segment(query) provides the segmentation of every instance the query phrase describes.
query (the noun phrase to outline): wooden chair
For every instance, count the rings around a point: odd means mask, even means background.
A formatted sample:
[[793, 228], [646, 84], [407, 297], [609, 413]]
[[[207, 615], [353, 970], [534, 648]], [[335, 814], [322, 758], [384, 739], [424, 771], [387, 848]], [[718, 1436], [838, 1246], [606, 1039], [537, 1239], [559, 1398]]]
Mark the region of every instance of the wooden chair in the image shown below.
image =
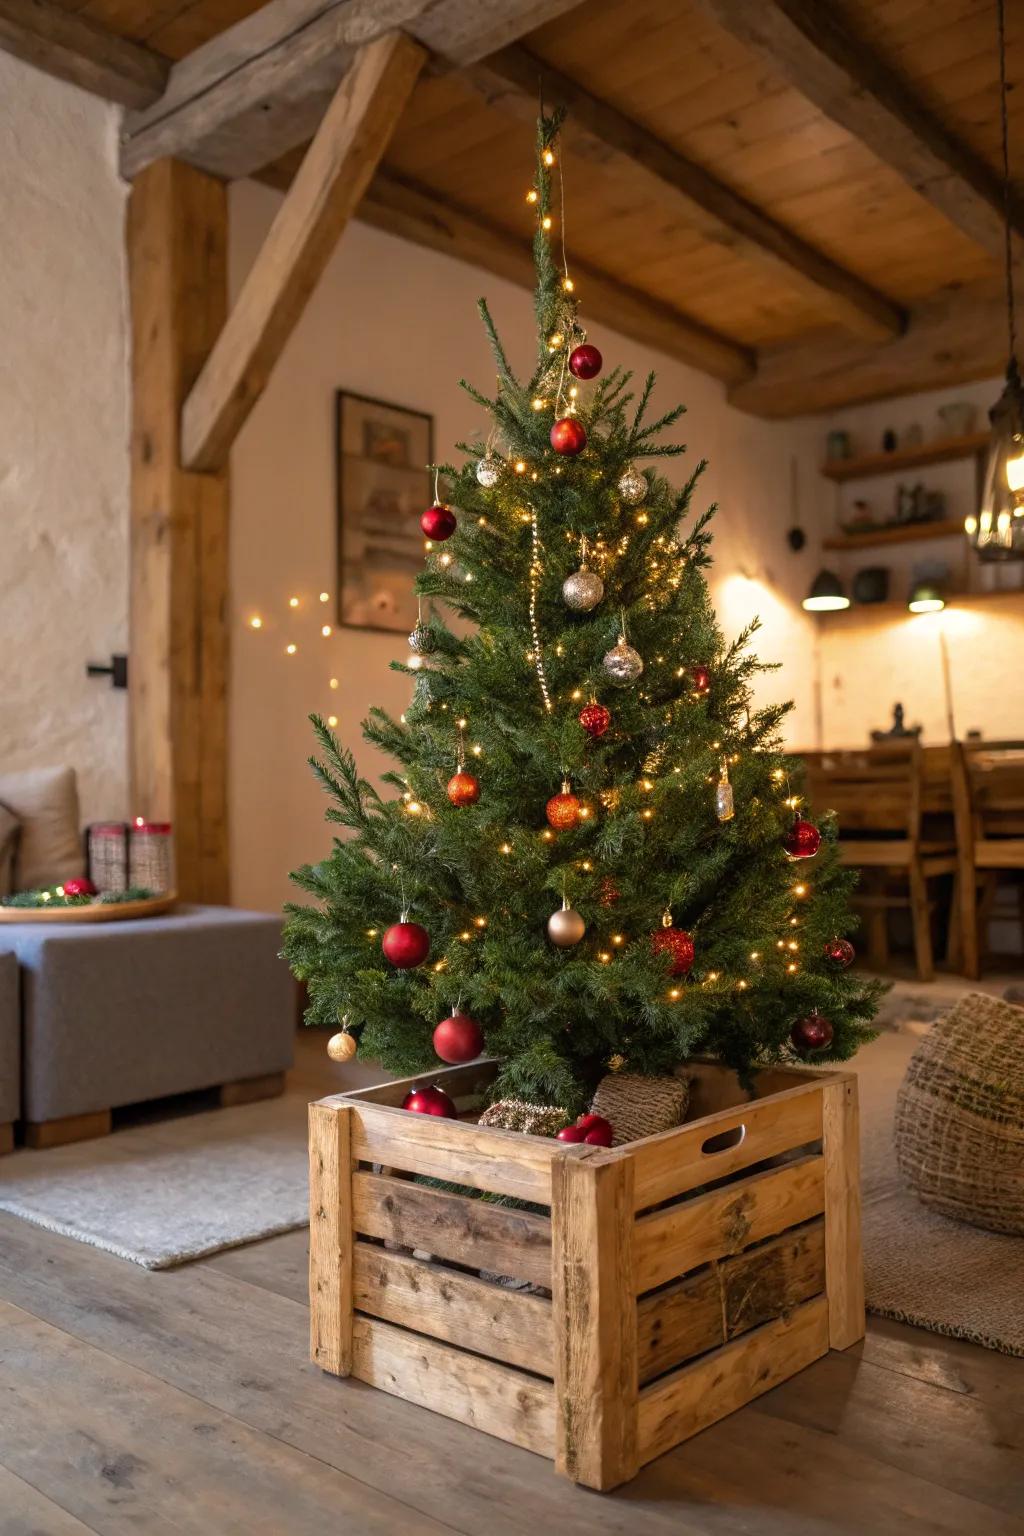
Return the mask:
[[[930, 899], [928, 882], [937, 876], [957, 875], [957, 854], [952, 822], [952, 797], [948, 795], [948, 810], [932, 784], [927, 815], [923, 808], [924, 768], [922, 749], [916, 741], [875, 746], [862, 750], [803, 754], [809, 802], [820, 810], [835, 810], [839, 826], [839, 848], [843, 864], [862, 870], [862, 881], [853, 901], [865, 910], [869, 960], [877, 967], [885, 966], [889, 955], [887, 920], [889, 910], [910, 908], [917, 974], [921, 981], [933, 979], [934, 967], [931, 920], [935, 903]], [[898, 893], [891, 890], [895, 879], [903, 887]]]
[[[963, 971], [970, 979], [979, 979], [986, 933], [993, 909], [1000, 871], [1024, 870], [1024, 741], [981, 742], [957, 743], [952, 766], [959, 869], [959, 928]], [[1018, 890], [1018, 916], [1024, 925], [1024, 882]]]

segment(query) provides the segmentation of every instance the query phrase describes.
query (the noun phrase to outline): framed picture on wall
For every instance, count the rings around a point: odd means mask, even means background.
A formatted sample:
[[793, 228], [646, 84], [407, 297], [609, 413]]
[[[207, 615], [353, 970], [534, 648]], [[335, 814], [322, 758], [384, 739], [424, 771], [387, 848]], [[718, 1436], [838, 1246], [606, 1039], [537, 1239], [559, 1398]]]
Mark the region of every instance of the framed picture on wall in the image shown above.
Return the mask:
[[417, 605], [412, 583], [422, 566], [424, 544], [419, 518], [433, 497], [427, 467], [433, 459], [433, 416], [340, 390], [336, 395], [336, 483], [337, 487], [338, 623], [347, 627], [408, 633], [416, 623]]

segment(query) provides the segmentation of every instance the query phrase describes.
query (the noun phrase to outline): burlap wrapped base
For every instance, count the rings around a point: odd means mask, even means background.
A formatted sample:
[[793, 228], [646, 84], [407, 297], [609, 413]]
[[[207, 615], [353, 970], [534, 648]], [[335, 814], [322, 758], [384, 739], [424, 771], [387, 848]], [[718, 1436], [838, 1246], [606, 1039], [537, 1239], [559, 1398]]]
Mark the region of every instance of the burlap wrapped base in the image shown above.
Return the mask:
[[607, 1074], [599, 1084], [592, 1103], [592, 1111], [608, 1120], [613, 1128], [613, 1145], [617, 1146], [676, 1127], [685, 1118], [689, 1097], [689, 1088], [686, 1080], [663, 1076], [647, 1076], [621, 1072]]
[[923, 1203], [948, 1216], [997, 1232], [1024, 1235], [1024, 1009], [976, 992], [962, 999], [947, 1017], [937, 1022], [914, 1053], [897, 1097], [894, 1132], [897, 1161], [904, 1178]]

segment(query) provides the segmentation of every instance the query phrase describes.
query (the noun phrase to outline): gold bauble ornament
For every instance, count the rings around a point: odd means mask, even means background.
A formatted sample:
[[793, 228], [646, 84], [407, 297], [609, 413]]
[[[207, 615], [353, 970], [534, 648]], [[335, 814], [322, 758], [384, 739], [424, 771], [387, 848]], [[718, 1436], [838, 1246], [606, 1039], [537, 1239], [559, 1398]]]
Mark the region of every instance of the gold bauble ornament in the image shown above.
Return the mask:
[[547, 927], [548, 935], [552, 943], [561, 948], [573, 947], [581, 941], [586, 931], [586, 925], [582, 916], [568, 905], [567, 899], [563, 898], [563, 907], [549, 916]]
[[341, 1063], [349, 1061], [357, 1054], [357, 1042], [354, 1036], [342, 1029], [328, 1040], [327, 1051], [331, 1060]]

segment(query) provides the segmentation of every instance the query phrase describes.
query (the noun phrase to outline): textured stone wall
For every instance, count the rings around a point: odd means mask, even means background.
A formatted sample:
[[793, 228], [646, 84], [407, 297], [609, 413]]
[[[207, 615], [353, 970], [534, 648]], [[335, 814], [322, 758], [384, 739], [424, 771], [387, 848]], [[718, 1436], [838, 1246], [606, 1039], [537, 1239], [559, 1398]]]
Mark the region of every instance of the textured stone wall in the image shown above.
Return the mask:
[[113, 108], [0, 52], [0, 589], [0, 766], [16, 768], [69, 762], [78, 770], [83, 818], [127, 814], [126, 695], [85, 676], [85, 663], [126, 649], [128, 596], [128, 415], [126, 305], [123, 235], [125, 192], [115, 171], [117, 113]]

